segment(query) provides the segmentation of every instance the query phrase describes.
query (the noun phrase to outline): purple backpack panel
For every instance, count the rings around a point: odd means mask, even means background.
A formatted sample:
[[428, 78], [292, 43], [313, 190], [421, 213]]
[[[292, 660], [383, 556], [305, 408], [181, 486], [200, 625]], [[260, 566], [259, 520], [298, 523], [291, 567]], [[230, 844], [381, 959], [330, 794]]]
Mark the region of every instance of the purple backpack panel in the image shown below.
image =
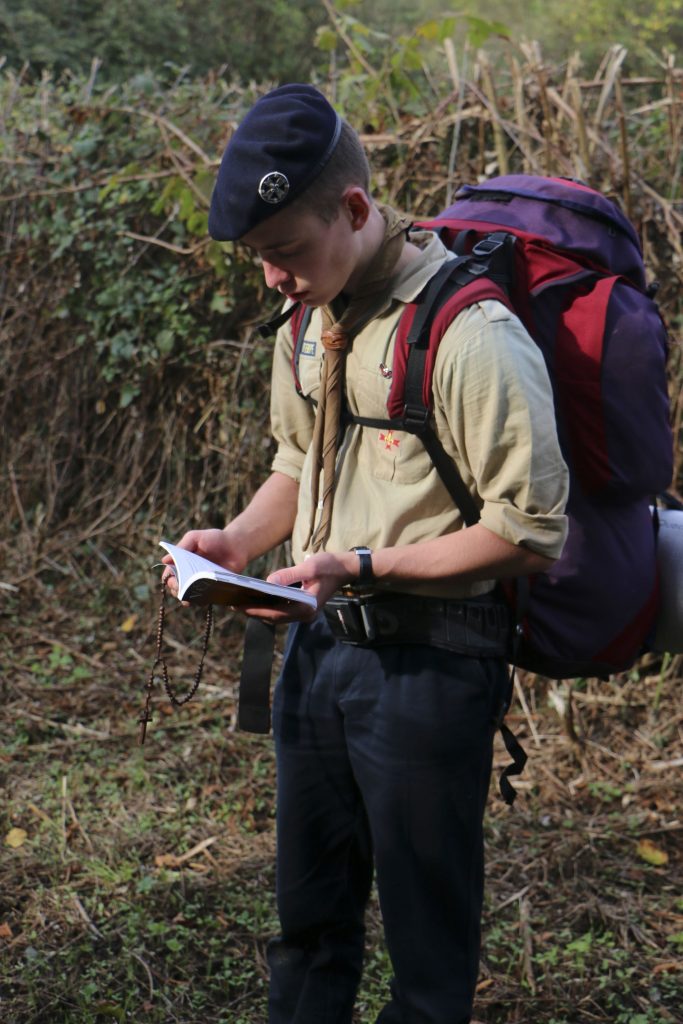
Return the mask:
[[667, 333], [656, 306], [645, 290], [646, 278], [638, 238], [630, 222], [610, 200], [585, 186], [558, 179], [511, 175], [461, 189], [451, 207], [423, 226], [439, 230], [445, 242], [469, 252], [479, 239], [498, 231], [515, 235], [514, 279], [509, 289], [511, 303], [544, 355], [553, 389], [559, 440], [570, 471], [569, 534], [562, 556], [549, 571], [531, 579], [519, 665], [559, 678], [580, 675], [604, 675], [629, 667], [644, 646], [659, 606], [655, 532], [649, 507], [655, 495], [669, 488], [673, 470], [673, 449], [666, 375]]
[[616, 205], [599, 192], [570, 180], [519, 175], [500, 176], [478, 186], [463, 186], [457, 194], [455, 204], [438, 216], [438, 220], [463, 217], [467, 221], [481, 222], [484, 231], [496, 230], [496, 226], [504, 226], [515, 234], [526, 234], [545, 239], [553, 248], [580, 255], [584, 261], [611, 273], [627, 277], [638, 287], [644, 290], [646, 285], [642, 256], [638, 237], [631, 223]]

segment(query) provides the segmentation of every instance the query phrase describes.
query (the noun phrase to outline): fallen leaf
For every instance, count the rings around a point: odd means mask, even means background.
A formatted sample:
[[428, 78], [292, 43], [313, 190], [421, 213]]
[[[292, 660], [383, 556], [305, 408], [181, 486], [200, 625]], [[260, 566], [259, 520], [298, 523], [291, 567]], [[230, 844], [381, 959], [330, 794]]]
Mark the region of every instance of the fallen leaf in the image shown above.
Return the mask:
[[664, 973], [675, 973], [683, 971], [683, 962], [679, 961], [670, 961], [658, 964], [653, 969], [653, 975], [658, 975]]
[[13, 936], [13, 933], [10, 925], [5, 922], [0, 924], [0, 939], [12, 940]]
[[649, 839], [643, 839], [638, 842], [636, 849], [638, 856], [646, 862], [654, 866], [661, 866], [667, 864], [669, 860], [668, 854], [659, 848]]
[[126, 618], [120, 626], [119, 629], [125, 633], [131, 632], [134, 628], [136, 624], [138, 618], [137, 614], [132, 614]]
[[161, 854], [155, 856], [154, 861], [156, 867], [179, 867], [179, 860], [177, 856], [172, 854]]
[[8, 832], [5, 838], [5, 843], [12, 848], [18, 848], [25, 842], [28, 836], [27, 832], [24, 829], [15, 827]]

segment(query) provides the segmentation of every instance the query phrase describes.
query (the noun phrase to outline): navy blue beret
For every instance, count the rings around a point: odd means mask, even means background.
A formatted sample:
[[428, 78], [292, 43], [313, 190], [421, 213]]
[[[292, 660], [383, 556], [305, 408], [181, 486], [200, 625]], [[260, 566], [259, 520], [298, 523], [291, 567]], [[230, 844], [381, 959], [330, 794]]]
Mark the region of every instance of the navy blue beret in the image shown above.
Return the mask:
[[211, 201], [208, 225], [210, 234], [216, 241], [238, 240], [263, 221], [278, 212], [303, 192], [320, 173], [328, 161], [338, 141], [342, 122], [335, 110], [318, 90], [306, 84], [290, 84], [275, 89], [258, 100], [235, 131], [223, 155]]

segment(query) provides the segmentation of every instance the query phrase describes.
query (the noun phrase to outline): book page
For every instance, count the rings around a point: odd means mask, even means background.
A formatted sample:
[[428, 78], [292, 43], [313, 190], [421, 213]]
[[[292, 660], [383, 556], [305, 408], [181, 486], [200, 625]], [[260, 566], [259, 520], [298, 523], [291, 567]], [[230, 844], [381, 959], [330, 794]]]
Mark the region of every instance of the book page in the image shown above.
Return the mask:
[[178, 599], [200, 604], [213, 603], [231, 605], [238, 607], [286, 607], [297, 603], [316, 608], [316, 598], [297, 587], [287, 587], [235, 573], [197, 554], [162, 540], [159, 544], [173, 557], [179, 588]]

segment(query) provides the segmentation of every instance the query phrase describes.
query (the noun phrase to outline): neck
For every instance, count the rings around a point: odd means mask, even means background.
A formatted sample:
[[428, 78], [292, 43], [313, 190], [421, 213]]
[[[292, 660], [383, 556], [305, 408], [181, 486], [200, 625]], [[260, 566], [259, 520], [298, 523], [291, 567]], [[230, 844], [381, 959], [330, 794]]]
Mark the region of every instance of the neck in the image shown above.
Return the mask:
[[359, 250], [358, 257], [354, 269], [345, 286], [343, 292], [344, 296], [352, 296], [358, 289], [362, 283], [368, 267], [376, 256], [383, 243], [385, 230], [385, 222], [377, 206], [373, 204], [364, 227], [358, 232], [357, 239]]
[[[343, 291], [344, 296], [351, 297], [363, 283], [368, 268], [383, 245], [386, 225], [383, 217], [377, 206], [373, 204], [368, 220], [361, 231], [359, 240], [360, 246], [360, 255], [355, 267]], [[404, 267], [415, 259], [420, 253], [419, 248], [410, 242], [406, 242], [394, 269], [395, 274], [400, 273]]]

